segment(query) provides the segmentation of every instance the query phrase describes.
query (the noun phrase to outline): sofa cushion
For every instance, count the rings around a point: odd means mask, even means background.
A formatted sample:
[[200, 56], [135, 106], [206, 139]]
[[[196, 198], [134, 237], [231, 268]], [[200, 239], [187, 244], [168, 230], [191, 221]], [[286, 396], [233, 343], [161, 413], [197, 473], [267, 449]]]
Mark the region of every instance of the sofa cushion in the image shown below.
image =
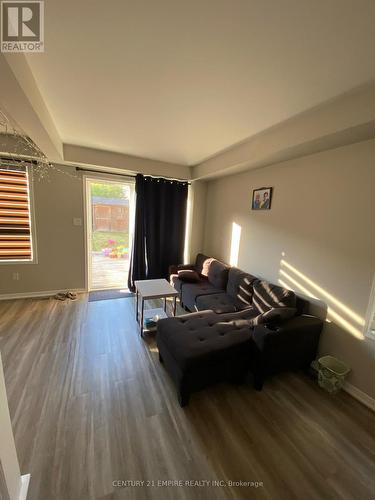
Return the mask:
[[199, 253], [196, 258], [195, 270], [203, 277], [208, 279], [211, 283], [218, 288], [225, 290], [227, 282], [229, 266], [228, 266], [223, 263], [212, 257], [209, 257], [203, 254]]
[[183, 305], [192, 311], [196, 309], [196, 300], [198, 296], [212, 294], [220, 293], [223, 291], [215, 287], [206, 279], [201, 281], [197, 283], [191, 283], [183, 282], [181, 288]]
[[193, 270], [179, 270], [177, 274], [179, 279], [185, 282], [191, 282], [189, 283], [199, 282], [200, 280], [200, 278], [197, 272]]
[[258, 309], [259, 313], [263, 314], [274, 308], [286, 307], [295, 308], [296, 304], [296, 295], [290, 290], [274, 285], [263, 280], [258, 280], [253, 282], [253, 290], [252, 305]]
[[199, 296], [196, 299], [196, 306], [199, 311], [206, 310], [211, 310], [217, 313], [235, 312], [237, 309], [233, 299], [227, 294], [223, 292], [223, 293], [212, 294]]
[[206, 368], [211, 363], [217, 362], [241, 349], [246, 345], [250, 348], [252, 335], [252, 331], [247, 324], [228, 319], [222, 321], [214, 312], [205, 312], [159, 320], [157, 327], [157, 344], [163, 343], [167, 347], [170, 354], [178, 364], [180, 370], [185, 371], [203, 363]]
[[257, 278], [235, 267], [229, 269], [227, 286], [226, 290], [228, 295], [232, 298], [234, 303], [238, 309], [242, 309], [251, 305], [252, 298], [253, 292], [253, 283]]
[[215, 287], [222, 290], [226, 289], [228, 278], [229, 267], [223, 263], [213, 258], [209, 266], [208, 273], [207, 277], [209, 282]]
[[195, 270], [200, 274], [207, 277], [208, 273], [209, 265], [213, 258], [200, 253], [198, 253], [196, 259]]

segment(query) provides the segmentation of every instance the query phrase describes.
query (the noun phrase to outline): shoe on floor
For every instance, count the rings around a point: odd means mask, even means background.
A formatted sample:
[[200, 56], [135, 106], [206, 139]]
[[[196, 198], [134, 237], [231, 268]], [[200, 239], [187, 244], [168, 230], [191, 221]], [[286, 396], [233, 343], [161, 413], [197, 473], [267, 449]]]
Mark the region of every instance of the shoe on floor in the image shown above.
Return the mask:
[[59, 293], [57, 293], [54, 297], [56, 300], [65, 301], [67, 298], [66, 294], [61, 292]]

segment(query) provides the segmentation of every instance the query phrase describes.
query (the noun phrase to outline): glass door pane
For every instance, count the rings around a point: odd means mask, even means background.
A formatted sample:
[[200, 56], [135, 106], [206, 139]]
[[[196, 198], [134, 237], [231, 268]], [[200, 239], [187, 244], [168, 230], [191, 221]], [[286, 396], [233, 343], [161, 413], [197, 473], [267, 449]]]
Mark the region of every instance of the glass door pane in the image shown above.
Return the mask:
[[132, 200], [133, 184], [96, 179], [87, 179], [87, 197], [88, 205], [87, 209], [88, 219], [87, 223], [88, 231], [88, 264], [89, 290], [114, 289], [122, 289], [127, 288], [131, 239], [131, 229]]

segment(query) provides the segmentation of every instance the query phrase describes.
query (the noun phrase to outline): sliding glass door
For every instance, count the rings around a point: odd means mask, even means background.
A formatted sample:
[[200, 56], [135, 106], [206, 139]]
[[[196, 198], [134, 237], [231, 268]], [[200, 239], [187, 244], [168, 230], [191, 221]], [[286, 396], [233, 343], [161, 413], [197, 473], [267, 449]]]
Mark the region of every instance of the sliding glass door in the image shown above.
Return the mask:
[[96, 178], [86, 178], [86, 208], [87, 218], [86, 222], [87, 232], [87, 262], [88, 286], [89, 290], [116, 289], [122, 289], [127, 288], [134, 208], [134, 183]]

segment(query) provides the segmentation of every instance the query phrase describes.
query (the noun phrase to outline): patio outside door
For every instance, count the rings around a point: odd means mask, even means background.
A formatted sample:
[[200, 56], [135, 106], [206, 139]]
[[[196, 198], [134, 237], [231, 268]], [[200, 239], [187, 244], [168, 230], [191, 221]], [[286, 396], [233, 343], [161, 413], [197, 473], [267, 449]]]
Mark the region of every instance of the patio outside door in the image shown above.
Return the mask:
[[117, 289], [127, 289], [130, 250], [131, 246], [134, 208], [134, 183], [96, 178], [86, 178], [87, 248], [88, 252], [87, 259], [88, 286], [89, 290]]

